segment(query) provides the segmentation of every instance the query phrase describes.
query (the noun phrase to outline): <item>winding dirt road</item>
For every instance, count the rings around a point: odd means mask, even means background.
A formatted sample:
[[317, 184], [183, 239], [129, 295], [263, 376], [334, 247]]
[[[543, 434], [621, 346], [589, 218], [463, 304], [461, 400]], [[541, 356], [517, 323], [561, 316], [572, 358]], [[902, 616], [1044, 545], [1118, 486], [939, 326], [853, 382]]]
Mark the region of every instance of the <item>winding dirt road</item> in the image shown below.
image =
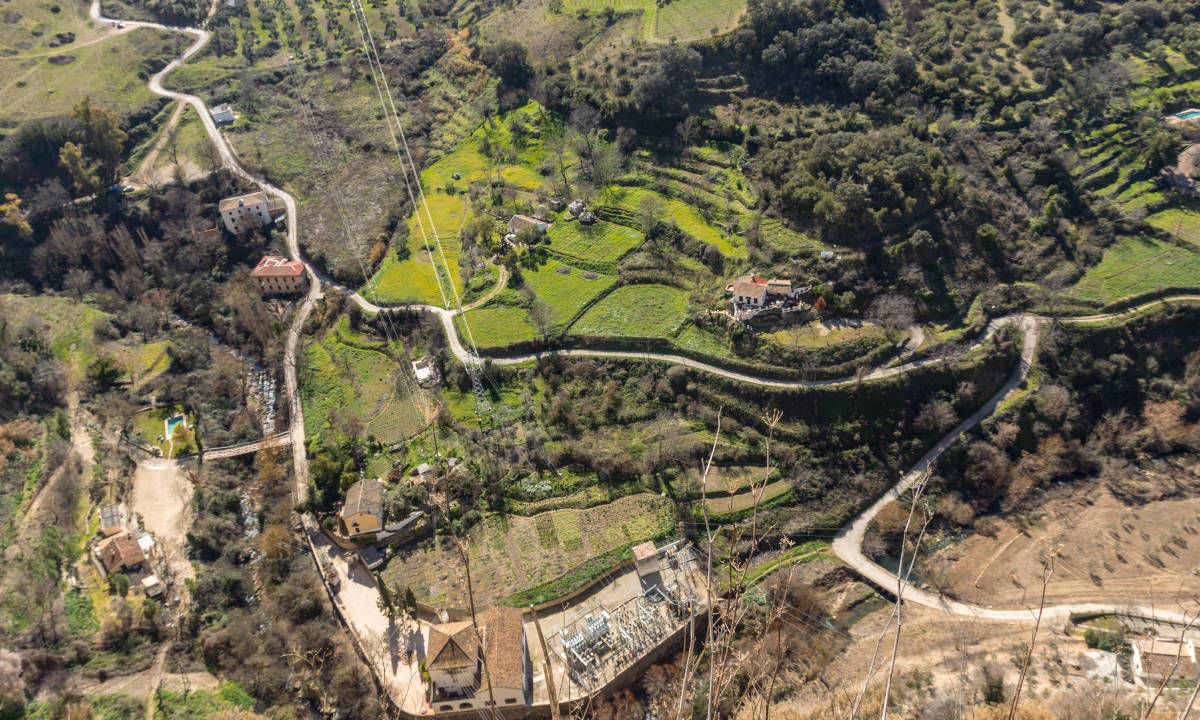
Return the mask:
[[[970, 352], [991, 338], [1002, 327], [1015, 324], [1023, 331], [1024, 343], [1020, 363], [1004, 386], [981, 408], [946, 435], [887, 493], [841, 530], [833, 545], [834, 552], [864, 577], [889, 592], [903, 587], [896, 575], [865, 558], [860, 547], [867, 526], [886, 504], [898, 498], [962, 435], [996, 410], [1007, 395], [1024, 381], [1035, 357], [1039, 326], [1047, 320], [1030, 315], [1018, 315], [994, 319], [980, 338], [963, 352]], [[127, 27], [147, 27], [186, 33], [197, 39], [186, 51], [150, 79], [149, 87], [154, 93], [188, 103], [197, 110], [207, 134], [217, 148], [225, 168], [284, 202], [287, 213], [286, 243], [291, 259], [303, 261], [297, 240], [297, 203], [290, 194], [246, 172], [238, 163], [234, 152], [220, 133], [200, 97], [164, 89], [162, 79], [198, 52], [210, 41], [210, 32], [197, 28], [177, 28], [149, 22], [124, 21]], [[686, 366], [742, 382], [773, 387], [829, 387], [893, 377], [938, 361], [926, 359], [874, 370], [864, 376], [812, 381], [784, 381], [737, 372], [672, 354], [581, 350], [557, 350], [493, 359], [496, 364], [516, 364], [551, 355], [646, 359]], [[291, 433], [296, 480], [295, 499], [298, 504], [306, 499], [308, 474], [303, 417], [298, 387], [297, 362], [300, 334], [326, 280], [306, 262], [310, 283], [309, 291], [298, 305], [286, 337], [284, 361], [285, 388], [289, 398]], [[1002, 621], [1033, 621], [1037, 614], [1030, 608], [994, 609], [952, 600], [913, 587], [903, 586], [904, 600], [965, 616]], [[1153, 608], [1108, 605], [1101, 603], [1081, 603], [1045, 608], [1043, 619], [1062, 619], [1077, 615], [1116, 614], [1141, 617], [1162, 622], [1184, 622], [1182, 614]], [[425, 305], [409, 305], [413, 309], [431, 312], [439, 316], [454, 354], [460, 362], [477, 362], [480, 358], [464, 348], [452, 321], [456, 311]], [[1124, 312], [1063, 319], [1072, 323], [1100, 322], [1131, 315], [1167, 302], [1198, 302], [1200, 295], [1183, 295], [1151, 302]], [[368, 312], [378, 312], [381, 308], [344, 287], [351, 300]], [[315, 561], [318, 555], [311, 541], [316, 530], [310, 515], [301, 516]], [[99, 0], [92, 1], [91, 16], [98, 21], [113, 22], [100, 15]]]

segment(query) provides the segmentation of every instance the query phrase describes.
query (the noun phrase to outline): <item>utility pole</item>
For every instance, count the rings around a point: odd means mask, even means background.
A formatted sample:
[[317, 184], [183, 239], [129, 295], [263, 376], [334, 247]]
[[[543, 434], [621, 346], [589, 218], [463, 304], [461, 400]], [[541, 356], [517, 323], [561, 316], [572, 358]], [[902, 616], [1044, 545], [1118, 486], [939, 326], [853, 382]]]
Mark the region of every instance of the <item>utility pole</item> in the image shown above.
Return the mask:
[[557, 698], [557, 691], [553, 674], [550, 656], [535, 608], [531, 603], [529, 607], [532, 616], [544, 658], [544, 674], [546, 678], [552, 720], [560, 720], [560, 710]]

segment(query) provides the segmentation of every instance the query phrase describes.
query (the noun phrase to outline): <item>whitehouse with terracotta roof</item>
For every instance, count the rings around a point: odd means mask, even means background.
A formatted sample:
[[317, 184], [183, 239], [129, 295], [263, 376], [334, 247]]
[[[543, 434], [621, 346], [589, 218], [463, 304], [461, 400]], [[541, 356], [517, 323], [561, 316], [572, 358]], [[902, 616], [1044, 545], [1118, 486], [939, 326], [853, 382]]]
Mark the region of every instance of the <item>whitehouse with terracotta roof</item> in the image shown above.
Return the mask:
[[791, 281], [783, 279], [766, 279], [753, 273], [735, 279], [725, 290], [730, 293], [734, 316], [743, 319], [759, 310], [770, 307], [790, 307], [798, 305], [801, 291], [793, 288]]
[[303, 263], [279, 256], [264, 256], [250, 274], [257, 282], [261, 291], [265, 294], [289, 294], [302, 292], [308, 287], [308, 280]]
[[533, 685], [531, 665], [521, 611], [513, 608], [494, 607], [478, 614], [478, 636], [470, 620], [433, 625], [429, 628], [424, 667], [429, 676], [429, 703], [434, 713], [486, 709], [493, 700], [497, 707], [528, 705], [531, 701]]

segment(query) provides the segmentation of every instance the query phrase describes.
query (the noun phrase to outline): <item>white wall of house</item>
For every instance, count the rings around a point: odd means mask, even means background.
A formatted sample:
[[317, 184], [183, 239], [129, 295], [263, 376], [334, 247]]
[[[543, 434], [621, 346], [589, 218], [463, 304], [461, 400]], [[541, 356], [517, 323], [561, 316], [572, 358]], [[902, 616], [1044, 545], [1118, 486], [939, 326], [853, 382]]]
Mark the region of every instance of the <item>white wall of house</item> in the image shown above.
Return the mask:
[[448, 693], [459, 693], [475, 684], [475, 668], [469, 667], [460, 669], [452, 670], [435, 669], [429, 670], [430, 679], [437, 688], [443, 689]]
[[745, 295], [735, 295], [734, 300], [736, 303], [756, 306], [762, 306], [765, 295], [765, 292], [764, 295], [755, 295], [751, 296]]
[[255, 203], [248, 203], [221, 211], [222, 219], [227, 229], [234, 234], [238, 234], [249, 228], [261, 227], [270, 224], [271, 220], [267, 201]]

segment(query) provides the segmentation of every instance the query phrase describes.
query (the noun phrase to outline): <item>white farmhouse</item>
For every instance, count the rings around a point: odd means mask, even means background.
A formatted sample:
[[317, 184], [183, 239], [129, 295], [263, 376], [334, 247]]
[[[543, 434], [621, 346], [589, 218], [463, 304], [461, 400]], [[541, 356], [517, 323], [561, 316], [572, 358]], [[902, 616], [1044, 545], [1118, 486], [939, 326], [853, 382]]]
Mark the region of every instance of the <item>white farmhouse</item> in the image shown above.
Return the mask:
[[260, 191], [241, 196], [222, 199], [219, 204], [219, 210], [226, 229], [233, 234], [237, 235], [249, 229], [253, 229], [269, 225], [272, 221], [268, 199], [264, 192]]

